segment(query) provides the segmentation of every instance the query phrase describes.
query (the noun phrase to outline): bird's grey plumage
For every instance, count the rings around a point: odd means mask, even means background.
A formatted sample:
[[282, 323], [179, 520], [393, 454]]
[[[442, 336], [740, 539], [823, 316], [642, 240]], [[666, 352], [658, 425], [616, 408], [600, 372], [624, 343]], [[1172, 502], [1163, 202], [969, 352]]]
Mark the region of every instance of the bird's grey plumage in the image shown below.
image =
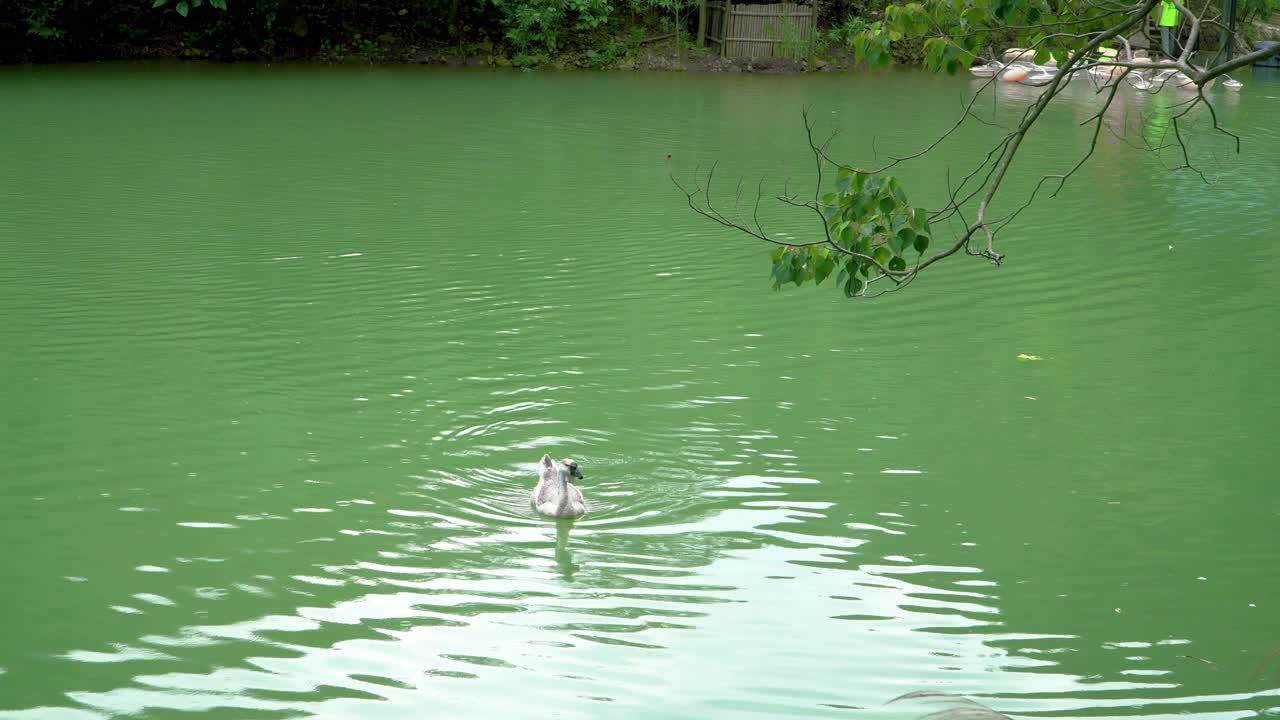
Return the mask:
[[549, 454], [545, 454], [539, 465], [539, 481], [531, 494], [531, 504], [534, 510], [544, 515], [563, 518], [580, 516], [587, 511], [581, 490], [571, 481], [575, 478], [581, 479], [582, 475], [576, 462], [568, 458], [557, 461], [553, 460]]

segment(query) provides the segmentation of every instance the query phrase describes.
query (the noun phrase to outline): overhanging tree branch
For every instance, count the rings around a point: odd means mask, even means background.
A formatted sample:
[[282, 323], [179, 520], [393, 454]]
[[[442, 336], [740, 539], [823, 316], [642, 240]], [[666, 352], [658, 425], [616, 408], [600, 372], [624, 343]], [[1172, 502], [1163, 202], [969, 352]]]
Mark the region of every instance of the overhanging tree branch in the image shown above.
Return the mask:
[[[902, 184], [886, 172], [934, 152], [971, 119], [994, 126], [973, 112], [984, 93], [993, 93], [1004, 70], [1000, 67], [962, 105], [958, 118], [917, 152], [890, 156], [887, 162], [871, 168], [835, 160], [829, 152], [834, 133], [819, 142], [807, 111], [803, 113], [807, 141], [814, 160], [814, 199], [801, 201], [787, 182], [777, 200], [787, 207], [800, 208], [817, 216], [823, 228], [818, 239], [801, 242], [769, 235], [759, 217], [764, 184], [759, 182], [750, 220], [728, 217], [716, 206], [711, 194], [715, 165], [701, 181], [697, 169], [690, 185], [671, 179], [685, 195], [690, 208], [720, 224], [773, 244], [774, 284], [820, 282], [838, 269], [837, 281], [849, 297], [874, 297], [903, 288], [929, 267], [962, 251], [1000, 265], [1006, 256], [995, 247], [999, 235], [1050, 186], [1054, 198], [1094, 155], [1104, 126], [1116, 133], [1107, 117], [1121, 92], [1163, 92], [1166, 88], [1194, 90], [1194, 96], [1174, 106], [1162, 122], [1172, 131], [1173, 145], [1142, 138], [1148, 149], [1158, 153], [1171, 146], [1180, 149], [1181, 163], [1174, 170], [1190, 170], [1208, 179], [1193, 162], [1185, 133], [1192, 111], [1204, 105], [1213, 130], [1231, 138], [1238, 154], [1241, 138], [1223, 127], [1204, 89], [1218, 77], [1275, 51], [1270, 49], [1255, 50], [1227, 62], [1198, 68], [1191, 61], [1193, 48], [1204, 28], [1216, 25], [1209, 0], [1193, 11], [1190, 0], [1173, 0], [1191, 24], [1187, 44], [1177, 57], [1156, 61], [1135, 57], [1127, 37], [1155, 7], [1158, 0], [1125, 3], [1094, 0], [1061, 0], [1056, 15], [1043, 13], [1043, 3], [1015, 0], [1000, 17], [973, 13], [983, 7], [967, 0], [928, 0], [887, 9], [884, 21], [875, 23], [853, 43], [857, 58], [883, 63], [893, 40], [913, 33], [925, 37], [926, 65], [954, 72], [960, 59], [978, 57], [989, 32], [1000, 29], [1029, 34], [1019, 57], [1058, 57], [1058, 66], [1016, 123], [955, 185], [947, 168], [945, 201], [932, 211], [910, 204]], [[1063, 172], [1043, 174], [1025, 201], [999, 218], [991, 210], [1027, 135], [1078, 74], [1088, 75], [1100, 99], [1097, 110], [1078, 125], [1090, 127], [1086, 151]], [[929, 250], [943, 236], [935, 223], [958, 219], [961, 227], [936, 249]], [[1099, 51], [1114, 43], [1123, 53], [1105, 57]], [[828, 176], [835, 172], [834, 191], [829, 191]]]

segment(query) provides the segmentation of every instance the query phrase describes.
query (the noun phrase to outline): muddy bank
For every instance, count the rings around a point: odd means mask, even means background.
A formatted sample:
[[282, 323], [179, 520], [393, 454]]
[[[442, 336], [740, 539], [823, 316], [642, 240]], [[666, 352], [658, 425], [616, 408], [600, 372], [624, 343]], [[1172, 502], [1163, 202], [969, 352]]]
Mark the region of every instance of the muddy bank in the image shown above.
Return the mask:
[[[578, 69], [628, 71], [660, 71], [702, 73], [733, 73], [800, 74], [810, 72], [831, 72], [852, 70], [855, 66], [852, 56], [835, 48], [812, 61], [787, 58], [727, 58], [708, 52], [685, 49], [679, 53], [672, 47], [649, 49], [635, 57], [602, 64], [587, 55], [567, 55], [553, 58], [544, 62], [528, 63], [502, 55], [463, 54], [444, 52], [419, 51], [399, 61], [414, 64], [454, 67], [505, 67], [535, 69], [539, 68], [563, 70]], [[369, 60], [375, 63], [387, 61]]]
[[650, 46], [620, 57], [604, 57], [591, 51], [564, 53], [549, 57], [533, 58], [509, 55], [494, 48], [473, 48], [468, 52], [452, 47], [423, 48], [400, 45], [389, 37], [384, 37], [379, 44], [357, 52], [311, 52], [296, 49], [270, 55], [255, 53], [243, 48], [217, 53], [205, 52], [183, 46], [180, 42], [162, 43], [122, 53], [114, 59], [171, 59], [242, 63], [417, 65], [459, 68], [502, 68], [523, 69], [637, 71], [719, 73], [801, 74], [811, 72], [832, 72], [853, 70], [855, 66], [852, 55], [842, 47], [833, 46], [809, 59], [775, 58], [726, 58], [699, 48], [681, 48], [679, 52], [671, 45]]

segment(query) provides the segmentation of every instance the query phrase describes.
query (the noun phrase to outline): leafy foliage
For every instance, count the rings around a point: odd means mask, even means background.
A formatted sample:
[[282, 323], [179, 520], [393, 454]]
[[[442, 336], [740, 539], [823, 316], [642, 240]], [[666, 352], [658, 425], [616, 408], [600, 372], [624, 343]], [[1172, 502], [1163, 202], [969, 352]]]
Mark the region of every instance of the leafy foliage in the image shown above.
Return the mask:
[[868, 24], [863, 17], [854, 15], [832, 24], [826, 34], [829, 39], [842, 44], [851, 44], [854, 39], [866, 31]]
[[1238, 10], [1239, 14], [1238, 22], [1243, 26], [1249, 26], [1256, 21], [1267, 21], [1280, 12], [1280, 0], [1239, 0]]
[[229, 59], [258, 57], [339, 59], [371, 53], [382, 59], [392, 49], [428, 49], [466, 55], [522, 53], [528, 57], [547, 57], [554, 53], [583, 53], [590, 49], [606, 58], [623, 55], [627, 36], [638, 31], [643, 39], [654, 28], [669, 28], [673, 21], [687, 31], [695, 0], [0, 0], [0, 62], [68, 60], [126, 56], [215, 56]]
[[629, 0], [629, 4], [633, 12], [644, 14], [645, 13], [655, 12], [662, 16], [669, 17], [680, 17], [687, 13], [699, 4], [699, 0]]
[[848, 298], [863, 294], [869, 280], [890, 273], [904, 272], [929, 248], [932, 234], [927, 212], [910, 204], [897, 178], [886, 175], [873, 175], [845, 166], [839, 168], [834, 190], [824, 195], [818, 208], [825, 222], [826, 241], [801, 245], [782, 244], [771, 253], [773, 286], [776, 290], [788, 282], [800, 286], [809, 281], [819, 285], [835, 272], [837, 284]]
[[516, 47], [525, 50], [530, 49], [555, 50], [562, 34], [566, 29], [581, 30], [595, 29], [607, 22], [614, 8], [608, 0], [489, 0], [504, 12], [505, 35]]
[[849, 40], [856, 58], [872, 65], [885, 65], [891, 62], [896, 44], [923, 39], [924, 63], [927, 68], [953, 74], [981, 57], [993, 57], [997, 41], [1001, 46], [1011, 39], [1033, 50], [1036, 63], [1045, 63], [1052, 58], [1061, 63], [1089, 42], [1091, 33], [1104, 30], [1123, 18], [1133, 8], [1084, 0], [928, 0], [886, 6], [883, 17]]
[[[190, 10], [195, 8], [199, 8], [204, 4], [204, 0], [177, 0], [174, 5], [174, 10], [182, 17], [187, 17]], [[227, 10], [226, 0], [209, 0], [210, 6], [219, 10]], [[169, 0], [153, 0], [153, 8], [159, 8], [168, 4]]]

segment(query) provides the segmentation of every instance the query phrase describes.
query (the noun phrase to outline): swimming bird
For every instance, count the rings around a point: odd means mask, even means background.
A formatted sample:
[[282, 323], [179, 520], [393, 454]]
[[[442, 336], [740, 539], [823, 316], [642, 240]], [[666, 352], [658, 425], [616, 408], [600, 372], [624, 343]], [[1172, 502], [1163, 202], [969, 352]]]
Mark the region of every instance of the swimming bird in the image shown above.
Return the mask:
[[539, 466], [539, 481], [531, 494], [531, 504], [534, 510], [543, 515], [560, 518], [568, 518], [582, 516], [586, 511], [585, 502], [581, 491], [571, 480], [584, 478], [576, 461], [566, 458], [556, 463], [549, 454], [544, 454]]
[[1049, 84], [1057, 75], [1057, 68], [1051, 66], [1031, 65], [1023, 79], [1017, 80], [1020, 84], [1038, 87]]
[[980, 65], [969, 68], [969, 71], [973, 76], [981, 78], [988, 78], [993, 76], [1005, 69], [1006, 65], [1002, 63], [994, 61], [984, 65]]

